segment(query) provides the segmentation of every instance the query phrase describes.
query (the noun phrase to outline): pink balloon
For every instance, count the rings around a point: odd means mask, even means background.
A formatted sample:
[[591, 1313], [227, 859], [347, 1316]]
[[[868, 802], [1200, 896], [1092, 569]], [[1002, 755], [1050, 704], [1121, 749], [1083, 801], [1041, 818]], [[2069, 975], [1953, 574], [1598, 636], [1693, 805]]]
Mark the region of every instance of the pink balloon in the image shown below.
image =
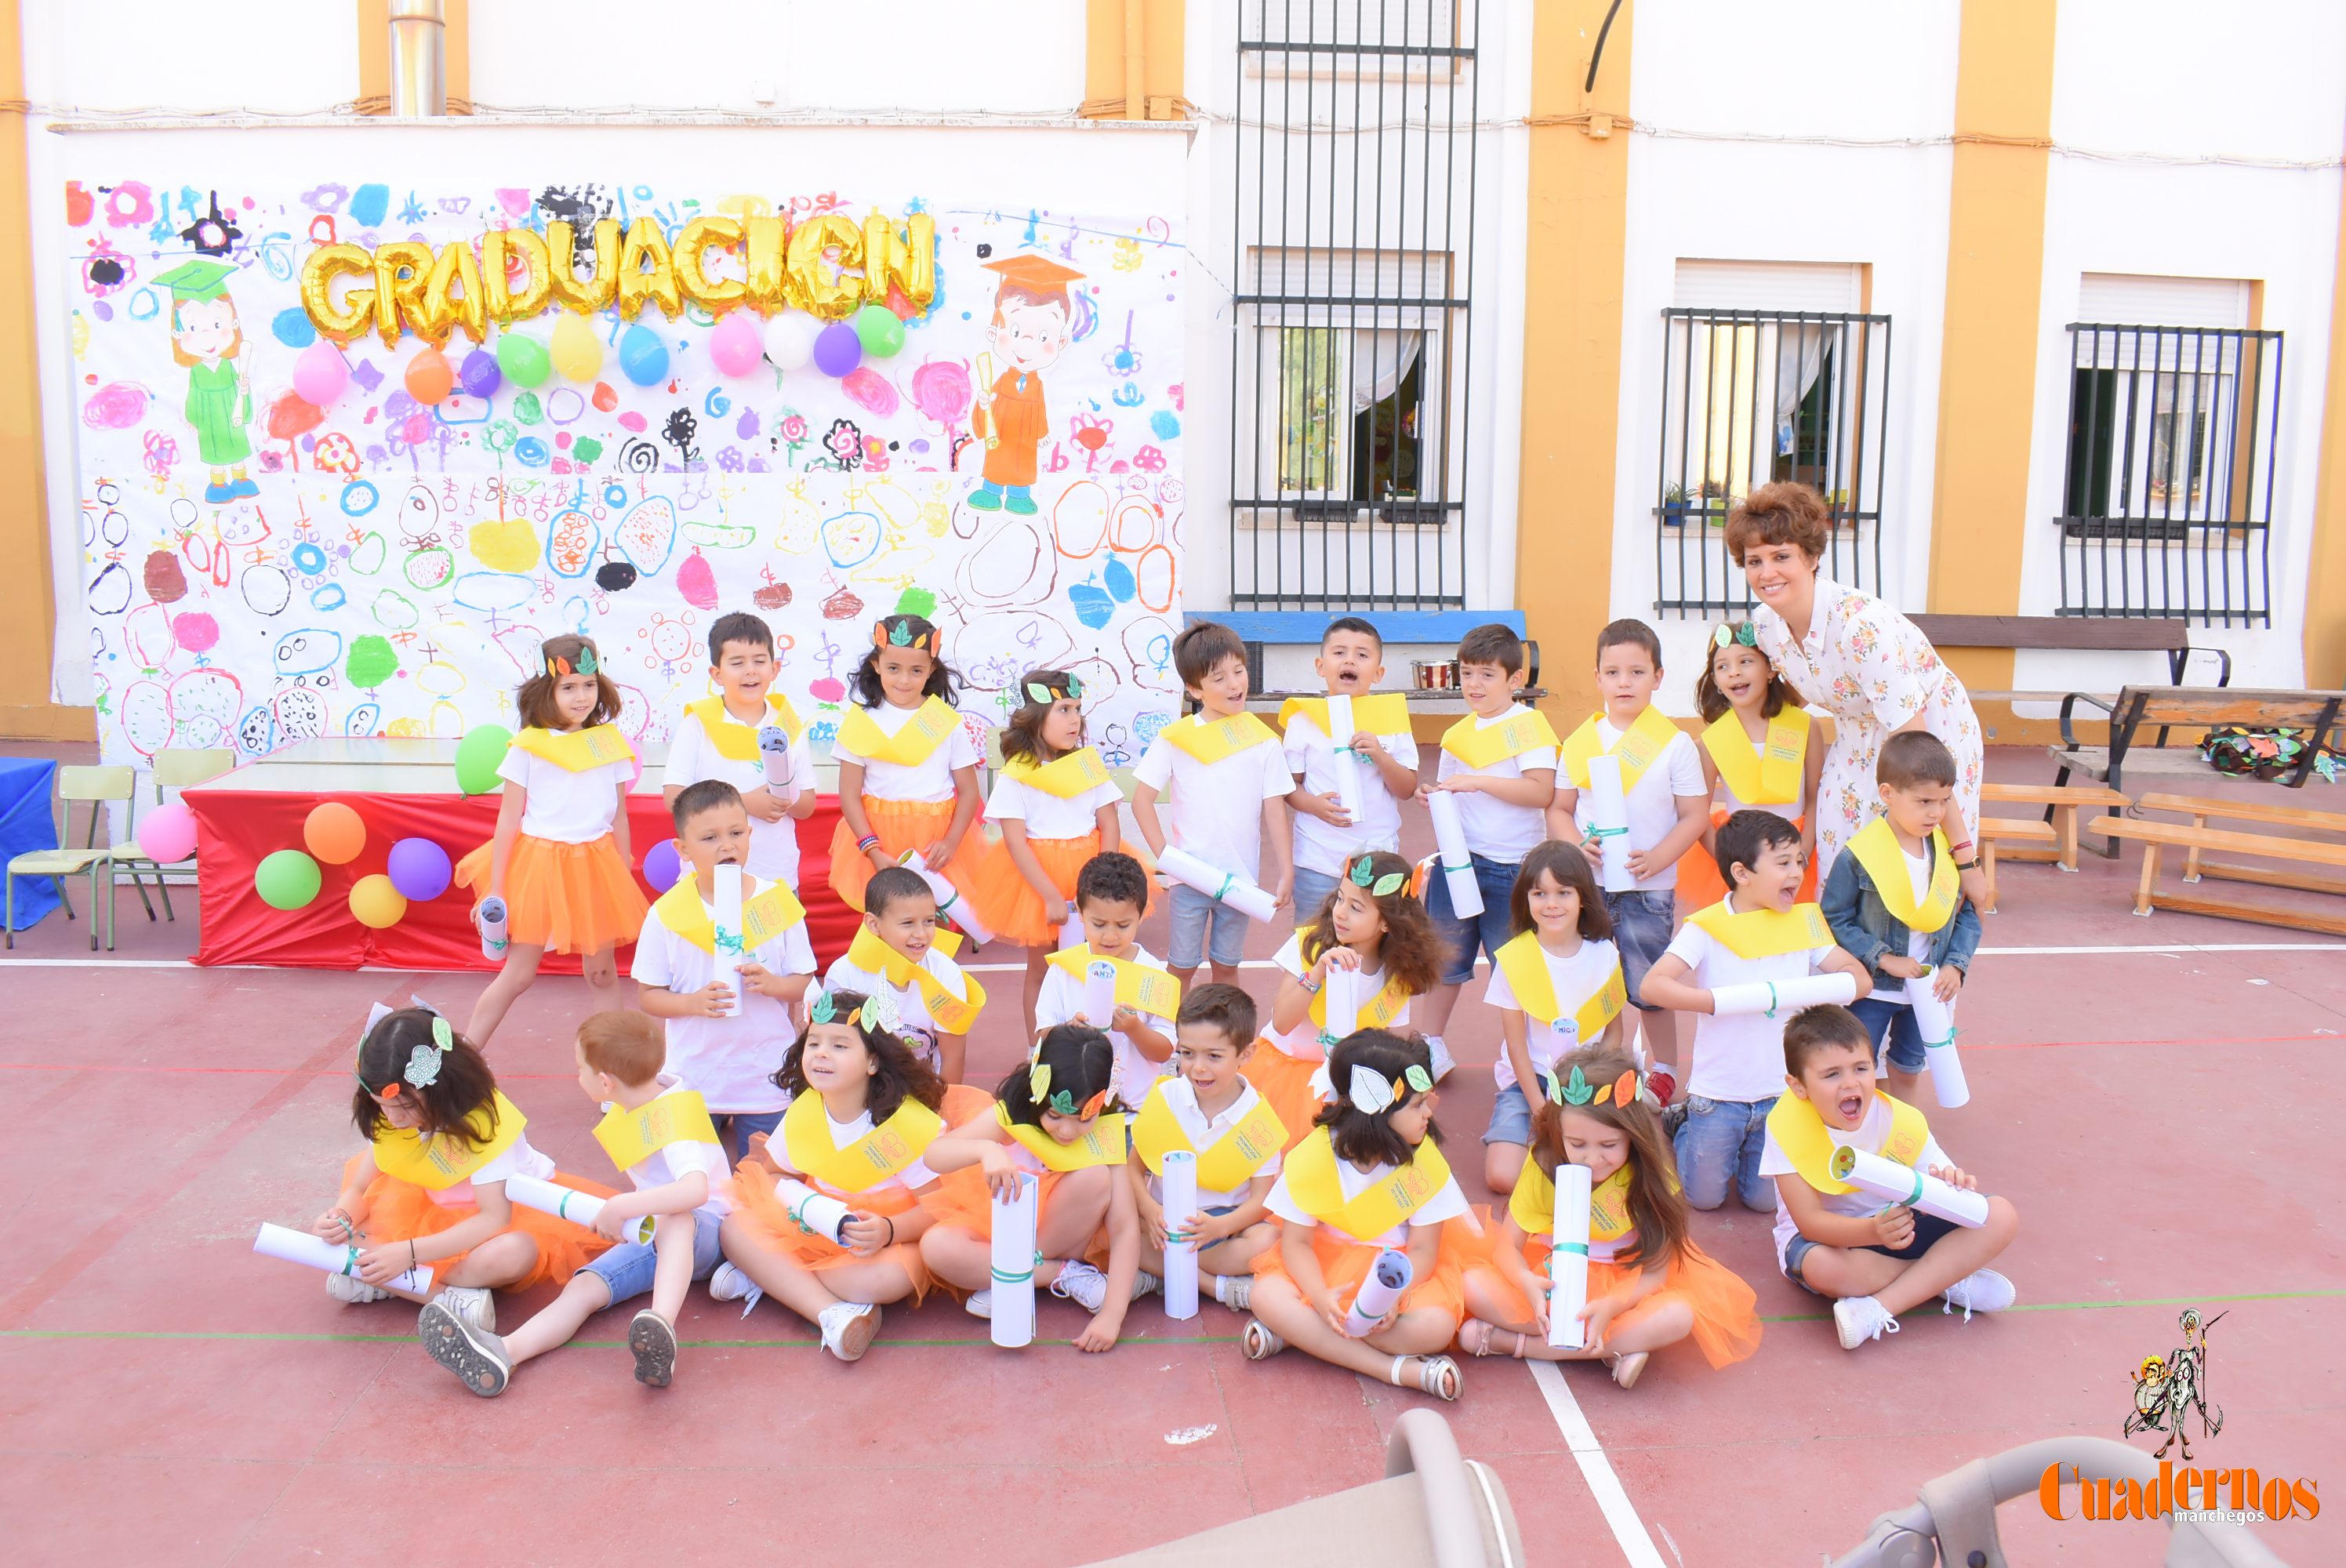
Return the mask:
[[709, 339], [710, 356], [719, 372], [729, 377], [745, 376], [757, 367], [761, 358], [763, 346], [759, 327], [747, 312], [737, 310], [719, 319]]
[[349, 369], [340, 351], [331, 342], [321, 341], [313, 343], [298, 357], [293, 374], [294, 389], [303, 401], [321, 408], [329, 406], [340, 397], [349, 380]]
[[171, 801], [152, 810], [138, 823], [137, 836], [139, 849], [148, 859], [160, 863], [174, 863], [185, 860], [196, 852], [198, 835], [197, 822], [190, 809], [182, 801]]

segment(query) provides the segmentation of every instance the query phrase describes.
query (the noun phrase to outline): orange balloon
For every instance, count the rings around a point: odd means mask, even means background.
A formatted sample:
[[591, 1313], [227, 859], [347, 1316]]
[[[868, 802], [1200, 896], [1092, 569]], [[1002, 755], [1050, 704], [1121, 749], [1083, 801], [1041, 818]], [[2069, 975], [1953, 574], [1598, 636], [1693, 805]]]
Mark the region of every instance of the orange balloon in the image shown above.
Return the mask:
[[365, 846], [366, 828], [356, 811], [345, 803], [329, 800], [314, 808], [305, 820], [303, 834], [306, 848], [316, 860], [324, 864], [345, 864], [355, 859]]
[[454, 384], [455, 372], [445, 355], [436, 349], [427, 347], [418, 351], [410, 361], [404, 375], [404, 384], [409, 394], [420, 403], [435, 406], [450, 395]]

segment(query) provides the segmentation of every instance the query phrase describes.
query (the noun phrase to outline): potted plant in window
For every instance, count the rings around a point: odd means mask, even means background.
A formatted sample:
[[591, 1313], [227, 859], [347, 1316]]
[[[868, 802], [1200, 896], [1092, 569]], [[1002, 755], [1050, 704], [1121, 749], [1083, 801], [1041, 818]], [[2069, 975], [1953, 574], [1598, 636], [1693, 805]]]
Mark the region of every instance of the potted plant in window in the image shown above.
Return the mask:
[[1698, 488], [1698, 508], [1707, 524], [1711, 527], [1723, 528], [1730, 508], [1728, 484], [1719, 481], [1706, 481]]
[[1661, 510], [1662, 524], [1666, 526], [1679, 526], [1684, 524], [1688, 507], [1687, 493], [1683, 484], [1671, 484], [1666, 489]]

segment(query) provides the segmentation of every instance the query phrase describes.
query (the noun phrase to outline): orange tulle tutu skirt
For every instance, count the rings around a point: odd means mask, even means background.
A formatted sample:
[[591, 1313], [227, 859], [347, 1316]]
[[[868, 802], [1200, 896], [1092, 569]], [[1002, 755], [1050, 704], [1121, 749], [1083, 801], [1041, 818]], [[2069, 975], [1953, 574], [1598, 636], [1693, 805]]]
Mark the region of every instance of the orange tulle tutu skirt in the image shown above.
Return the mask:
[[[474, 1206], [447, 1207], [434, 1202], [421, 1186], [378, 1172], [365, 1189], [365, 1233], [370, 1245], [422, 1239], [450, 1228], [477, 1213]], [[537, 1243], [538, 1259], [531, 1271], [521, 1278], [498, 1288], [508, 1292], [523, 1292], [541, 1283], [566, 1284], [586, 1263], [612, 1247], [614, 1242], [581, 1226], [530, 1207], [514, 1204], [512, 1229], [530, 1235]], [[556, 1171], [553, 1182], [595, 1197], [612, 1197], [614, 1189]], [[468, 1253], [428, 1264], [436, 1284]], [[354, 1174], [361, 1155], [345, 1166], [345, 1180]]]
[[[744, 1224], [760, 1242], [816, 1274], [857, 1262], [888, 1262], [898, 1266], [909, 1278], [915, 1305], [926, 1293], [932, 1280], [916, 1241], [899, 1241], [871, 1256], [858, 1255], [821, 1236], [802, 1229], [777, 1194], [775, 1175], [758, 1160], [743, 1160], [729, 1187]], [[898, 1185], [876, 1194], [859, 1195], [851, 1207], [861, 1212], [895, 1217], [918, 1207], [917, 1196]]]
[[[1668, 1268], [1665, 1288], [1611, 1320], [1608, 1334], [1637, 1323], [1672, 1300], [1683, 1301], [1694, 1315], [1690, 1337], [1714, 1369], [1745, 1359], [1755, 1353], [1762, 1335], [1754, 1290], [1739, 1276], [1689, 1242]], [[1492, 1247], [1502, 1244], [1496, 1226], [1488, 1226], [1473, 1245], [1469, 1270], [1478, 1288], [1503, 1307], [1508, 1322], [1528, 1324], [1535, 1320], [1532, 1304], [1490, 1260]], [[1590, 1301], [1633, 1284], [1640, 1269], [1616, 1263], [1590, 1261], [1587, 1295]], [[1530, 1238], [1524, 1256], [1535, 1275], [1545, 1277], [1552, 1247], [1546, 1238]]]
[[[1311, 1245], [1324, 1281], [1340, 1304], [1349, 1305], [1373, 1263], [1385, 1248], [1341, 1236], [1325, 1223], [1313, 1228]], [[1432, 1276], [1415, 1279], [1402, 1298], [1401, 1310], [1438, 1309], [1449, 1315], [1454, 1326], [1464, 1319], [1464, 1256], [1453, 1244], [1450, 1233], [1462, 1221], [1451, 1221], [1444, 1224], [1442, 1248]], [[1276, 1278], [1294, 1283], [1282, 1257], [1283, 1240], [1266, 1248], [1251, 1264], [1257, 1278]]]
[[[1005, 840], [994, 840], [981, 854], [970, 896], [976, 913], [998, 937], [1020, 946], [1053, 950], [1059, 945], [1059, 929], [1046, 922], [1042, 900], [1013, 860]], [[1076, 839], [1027, 839], [1027, 843], [1052, 885], [1072, 905], [1081, 868], [1099, 852], [1099, 833], [1095, 831]]]
[[[954, 801], [911, 802], [890, 800], [865, 794], [860, 799], [872, 833], [880, 839], [882, 850], [892, 859], [941, 840], [949, 830], [955, 809]], [[830, 850], [829, 885], [843, 902], [861, 914], [864, 909], [864, 889], [874, 871], [869, 857], [856, 847], [857, 836], [842, 818], [835, 829]], [[974, 823], [946, 866], [933, 867], [966, 895], [976, 887], [979, 866], [979, 834]]]
[[[920, 1196], [921, 1205], [932, 1214], [935, 1225], [957, 1227], [985, 1241], [991, 1241], [992, 1197], [979, 1166], [970, 1166], [947, 1174]], [[1037, 1233], [1047, 1225], [1055, 1196], [1069, 1173], [1046, 1172], [1038, 1176]], [[1104, 1269], [1109, 1249], [1105, 1216], [1080, 1255]], [[1111, 1169], [1114, 1179], [1123, 1179]]]
[[[521, 834], [515, 838], [506, 869], [505, 897], [508, 910], [508, 940], [559, 952], [585, 954], [607, 951], [636, 940], [650, 905], [610, 835], [584, 844], [561, 843]], [[456, 883], [486, 893], [494, 845], [483, 844], [464, 857], [454, 871]]]
[[[1699, 839], [1682, 856], [1678, 865], [1677, 897], [1680, 911], [1700, 910], [1723, 901], [1729, 892], [1715, 856]], [[1815, 901], [1818, 880], [1815, 859], [1810, 859], [1795, 898], [1798, 902]], [[1711, 815], [1713, 834], [1732, 814], [1727, 807], [1714, 805]], [[1805, 815], [1792, 820], [1805, 830], [1808, 819]]]
[[1267, 1035], [1260, 1037], [1243, 1069], [1243, 1074], [1279, 1116], [1287, 1134], [1283, 1150], [1292, 1150], [1310, 1131], [1322, 1102], [1311, 1086], [1311, 1080], [1324, 1063], [1299, 1058], [1283, 1052]]

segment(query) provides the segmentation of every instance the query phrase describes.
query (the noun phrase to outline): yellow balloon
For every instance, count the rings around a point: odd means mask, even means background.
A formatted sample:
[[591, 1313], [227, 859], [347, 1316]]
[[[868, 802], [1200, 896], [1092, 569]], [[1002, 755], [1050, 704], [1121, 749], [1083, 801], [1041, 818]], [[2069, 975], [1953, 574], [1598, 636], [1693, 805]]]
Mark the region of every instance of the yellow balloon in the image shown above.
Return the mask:
[[321, 334], [343, 346], [366, 331], [374, 310], [376, 290], [371, 288], [349, 288], [341, 305], [334, 303], [331, 284], [337, 276], [373, 276], [373, 262], [365, 249], [353, 244], [341, 243], [317, 248], [304, 261], [299, 288], [307, 317]]
[[682, 313], [680, 292], [673, 258], [658, 221], [648, 217], [636, 219], [629, 227], [620, 249], [617, 284], [617, 304], [622, 320], [635, 321], [646, 302], [656, 302], [671, 321]]
[[461, 329], [475, 344], [484, 341], [487, 322], [481, 270], [469, 240], [455, 240], [443, 248], [432, 270], [424, 299], [438, 331], [434, 346], [444, 342], [451, 329]]
[[556, 371], [567, 380], [582, 383], [594, 382], [602, 365], [604, 355], [603, 344], [586, 317], [566, 312], [556, 318], [551, 336], [549, 356]]
[[718, 280], [709, 277], [703, 267], [704, 253], [710, 248], [739, 249], [744, 235], [741, 222], [729, 217], [700, 217], [685, 224], [674, 251], [675, 274], [683, 297], [709, 311], [713, 315], [721, 315], [744, 301], [747, 287], [740, 280]]
[[902, 231], [894, 222], [875, 211], [863, 224], [863, 299], [872, 303], [887, 304], [892, 282], [916, 310], [925, 312], [933, 300], [935, 290], [935, 243], [933, 218], [923, 212], [909, 216]]
[[[535, 316], [546, 306], [553, 282], [546, 243], [533, 230], [525, 228], [488, 231], [483, 238], [481, 259], [483, 294], [488, 318], [502, 324]], [[524, 280], [518, 289], [512, 287], [509, 269], [511, 260], [517, 257], [524, 264]]]
[[378, 873], [359, 879], [352, 887], [348, 899], [351, 912], [361, 923], [372, 929], [382, 930], [396, 924], [405, 915], [409, 901], [395, 887], [388, 875]]
[[[375, 276], [374, 324], [386, 348], [395, 348], [404, 331], [413, 330], [422, 333], [429, 313], [424, 303], [434, 261], [430, 246], [415, 241], [394, 241], [377, 246], [372, 256]], [[436, 341], [445, 341], [444, 327]]]
[[591, 239], [595, 262], [592, 277], [582, 280], [576, 272], [574, 229], [566, 221], [549, 221], [546, 239], [551, 271], [551, 294], [556, 303], [583, 314], [593, 314], [611, 305], [618, 276], [620, 229], [617, 219], [604, 219], [595, 224]]
[[[795, 304], [821, 319], [833, 321], [845, 319], [861, 304], [861, 280], [841, 277], [842, 270], [861, 268], [863, 259], [863, 230], [852, 219], [837, 212], [814, 216], [791, 233], [788, 247], [788, 270]], [[832, 249], [838, 252], [835, 266], [824, 254]]]
[[776, 216], [751, 216], [745, 222], [746, 290], [748, 300], [761, 315], [770, 315], [785, 307], [787, 300], [787, 233], [784, 219]]

